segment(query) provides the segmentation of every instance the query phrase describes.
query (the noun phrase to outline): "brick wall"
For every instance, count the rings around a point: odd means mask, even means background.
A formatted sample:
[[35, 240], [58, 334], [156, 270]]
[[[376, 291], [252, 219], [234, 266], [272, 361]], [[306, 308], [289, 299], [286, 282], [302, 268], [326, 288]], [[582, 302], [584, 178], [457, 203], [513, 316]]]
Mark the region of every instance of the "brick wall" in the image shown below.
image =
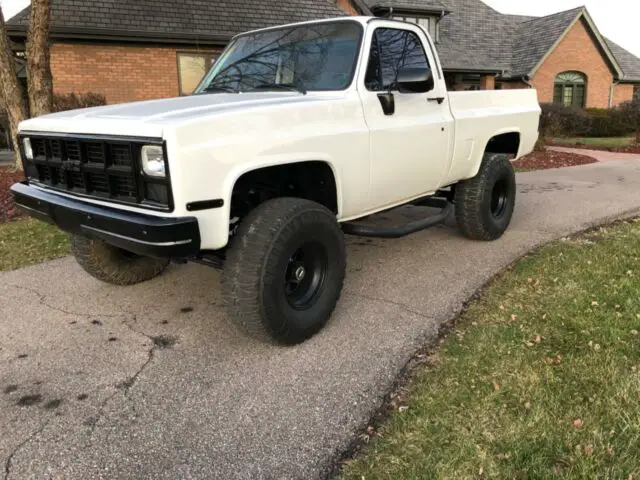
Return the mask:
[[634, 85], [630, 84], [620, 84], [615, 86], [614, 101], [616, 106], [624, 102], [632, 100], [633, 98]]
[[506, 82], [502, 81], [504, 82], [500, 82], [502, 86], [502, 89], [506, 90], [517, 89], [523, 89], [530, 88], [526, 83], [519, 81], [512, 81]]
[[51, 66], [55, 93], [81, 93], [92, 92], [104, 94], [108, 103], [116, 103], [177, 96], [179, 92], [177, 61], [177, 51], [181, 52], [186, 50], [164, 47], [145, 47], [116, 45], [56, 43], [51, 47]]
[[587, 75], [587, 91], [586, 108], [608, 108], [610, 91], [613, 80], [613, 75], [607, 62], [598, 48], [594, 38], [590, 35], [583, 20], [579, 20], [551, 53], [536, 73], [531, 83], [535, 86], [538, 92], [539, 102], [544, 103], [549, 103], [553, 101], [554, 82], [557, 75], [565, 71], [579, 71]]

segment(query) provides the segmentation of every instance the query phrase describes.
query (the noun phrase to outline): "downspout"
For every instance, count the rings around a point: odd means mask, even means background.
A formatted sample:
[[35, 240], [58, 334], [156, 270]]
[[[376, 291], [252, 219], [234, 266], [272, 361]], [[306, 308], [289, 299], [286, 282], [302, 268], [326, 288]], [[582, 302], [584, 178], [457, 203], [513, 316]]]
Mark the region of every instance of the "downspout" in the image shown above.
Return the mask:
[[612, 84], [610, 88], [609, 101], [609, 108], [613, 108], [614, 99], [616, 87], [620, 84], [621, 80], [617, 80], [612, 83]]
[[531, 84], [529, 75], [527, 74], [523, 75], [522, 74], [521, 81], [526, 84], [529, 88], [534, 89], [535, 87]]

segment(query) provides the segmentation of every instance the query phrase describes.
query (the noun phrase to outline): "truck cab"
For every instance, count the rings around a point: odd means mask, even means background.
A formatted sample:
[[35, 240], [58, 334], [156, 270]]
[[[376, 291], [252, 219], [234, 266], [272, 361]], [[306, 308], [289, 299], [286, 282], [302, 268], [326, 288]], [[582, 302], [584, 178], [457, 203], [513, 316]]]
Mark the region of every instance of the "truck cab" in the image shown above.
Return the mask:
[[[300, 343], [318, 332], [330, 318], [340, 296], [346, 269], [345, 234], [392, 238], [414, 233], [455, 215], [463, 235], [476, 240], [497, 240], [507, 230], [515, 205], [515, 176], [510, 162], [532, 151], [538, 136], [539, 107], [535, 90], [448, 92], [434, 43], [422, 26], [380, 18], [353, 17], [287, 25], [243, 33], [234, 38], [191, 96], [93, 108], [47, 115], [20, 124], [20, 140], [26, 179], [12, 187], [16, 203], [35, 216], [56, 224], [73, 235], [73, 252], [80, 265], [91, 275], [110, 284], [131, 285], [158, 276], [170, 262], [194, 261], [223, 268], [222, 287], [231, 318], [248, 332], [283, 343]], [[388, 228], [368, 225], [361, 220], [376, 213], [410, 203], [438, 206], [441, 212], [414, 223]]]

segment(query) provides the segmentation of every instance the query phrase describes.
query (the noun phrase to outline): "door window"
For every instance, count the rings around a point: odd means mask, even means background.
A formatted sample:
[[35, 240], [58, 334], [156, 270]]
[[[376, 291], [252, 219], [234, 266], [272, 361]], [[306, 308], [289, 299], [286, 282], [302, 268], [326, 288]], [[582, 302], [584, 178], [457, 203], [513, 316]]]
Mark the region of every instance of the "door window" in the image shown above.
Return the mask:
[[371, 91], [378, 91], [395, 90], [398, 71], [403, 67], [421, 67], [431, 69], [425, 52], [419, 37], [413, 31], [389, 28], [377, 28], [373, 35], [365, 80], [365, 87]]

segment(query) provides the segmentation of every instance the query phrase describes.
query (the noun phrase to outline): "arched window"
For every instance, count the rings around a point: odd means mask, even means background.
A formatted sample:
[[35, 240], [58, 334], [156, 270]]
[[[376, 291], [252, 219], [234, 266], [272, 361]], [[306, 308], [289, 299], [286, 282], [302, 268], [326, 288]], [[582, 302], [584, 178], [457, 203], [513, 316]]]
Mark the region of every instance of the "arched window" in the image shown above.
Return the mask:
[[586, 91], [586, 77], [583, 73], [577, 72], [562, 72], [556, 78], [554, 88], [554, 98], [553, 103], [566, 106], [585, 107]]

